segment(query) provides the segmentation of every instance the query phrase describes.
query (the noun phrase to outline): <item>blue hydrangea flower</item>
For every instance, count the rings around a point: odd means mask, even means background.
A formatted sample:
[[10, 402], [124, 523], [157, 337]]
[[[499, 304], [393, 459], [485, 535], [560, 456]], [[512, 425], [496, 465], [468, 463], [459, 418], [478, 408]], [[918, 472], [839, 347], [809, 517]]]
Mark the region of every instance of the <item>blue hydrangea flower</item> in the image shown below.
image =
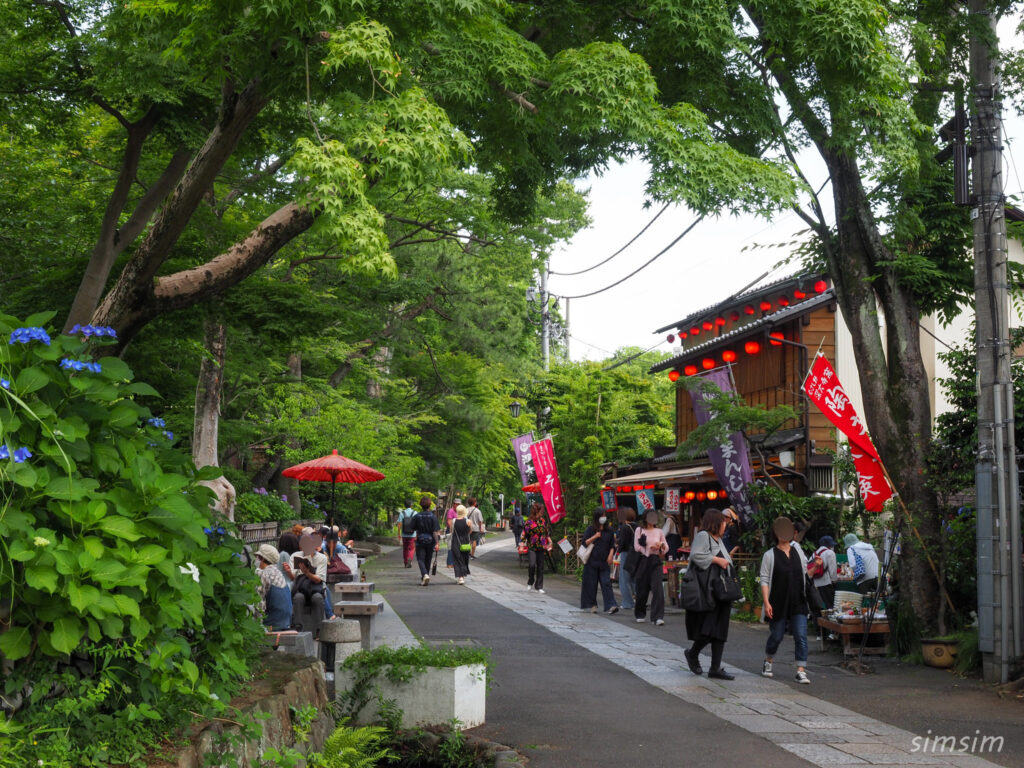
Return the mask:
[[50, 345], [50, 338], [44, 329], [40, 327], [26, 327], [14, 330], [10, 335], [9, 342], [12, 345], [16, 343], [27, 344], [31, 341], [41, 341], [46, 345]]
[[154, 417], [147, 419], [147, 424], [159, 428], [164, 428], [166, 425], [165, 421], [161, 418]]
[[101, 364], [87, 361], [79, 361], [68, 358], [65, 358], [60, 361], [60, 367], [65, 370], [72, 370], [77, 372], [86, 371], [97, 373], [101, 373]]
[[69, 335], [80, 335], [89, 338], [94, 336], [99, 337], [106, 336], [112, 339], [116, 339], [117, 335], [116, 330], [111, 327], [75, 324], [68, 332]]
[[225, 534], [226, 532], [224, 528], [219, 526], [216, 528], [216, 532], [221, 535]]
[[32, 456], [32, 455], [28, 448], [22, 447], [15, 450], [13, 454], [13, 459], [15, 463], [21, 463], [25, 461]]
[[173, 432], [166, 430], [163, 433], [165, 437], [169, 440], [173, 440], [174, 438]]
[[10, 381], [6, 379], [2, 378], [0, 378], [0, 386], [4, 389], [9, 389], [10, 385]]
[[10, 452], [8, 447], [4, 444], [0, 444], [0, 459], [8, 459], [10, 456]]

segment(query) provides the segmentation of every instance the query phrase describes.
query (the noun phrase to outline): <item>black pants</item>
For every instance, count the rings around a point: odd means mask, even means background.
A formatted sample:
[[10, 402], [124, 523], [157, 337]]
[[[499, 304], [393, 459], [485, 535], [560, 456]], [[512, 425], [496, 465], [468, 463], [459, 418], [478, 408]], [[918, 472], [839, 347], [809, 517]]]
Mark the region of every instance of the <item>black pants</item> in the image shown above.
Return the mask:
[[588, 562], [583, 568], [581, 592], [581, 609], [588, 609], [597, 605], [597, 589], [600, 584], [604, 606], [606, 612], [617, 605], [611, 585], [610, 567], [605, 559], [597, 563]]
[[711, 648], [711, 669], [716, 670], [721, 669], [721, 663], [724, 650], [725, 641], [712, 638], [706, 635], [699, 635], [692, 647], [690, 652], [694, 660], [704, 648], [710, 644]]
[[427, 541], [422, 541], [417, 538], [416, 549], [416, 559], [422, 576], [428, 575], [431, 567], [435, 544], [433, 540]]
[[545, 552], [542, 550], [529, 549], [528, 586], [532, 586], [538, 590], [543, 589], [544, 561]]
[[648, 595], [651, 595], [651, 611], [650, 620], [654, 622], [664, 618], [664, 595], [662, 587], [662, 562], [660, 557], [656, 555], [650, 555], [640, 561], [635, 574], [636, 593], [634, 609], [635, 618], [644, 618], [646, 614]]

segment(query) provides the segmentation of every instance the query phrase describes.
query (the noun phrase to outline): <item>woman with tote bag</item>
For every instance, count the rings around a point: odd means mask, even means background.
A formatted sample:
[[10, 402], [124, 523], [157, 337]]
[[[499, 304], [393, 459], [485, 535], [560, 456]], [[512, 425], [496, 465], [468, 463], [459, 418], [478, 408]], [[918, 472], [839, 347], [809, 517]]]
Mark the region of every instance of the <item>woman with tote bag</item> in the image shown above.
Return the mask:
[[[712, 679], [733, 680], [735, 676], [725, 671], [721, 664], [730, 624], [731, 603], [709, 599], [709, 611], [687, 611], [685, 619], [688, 639], [694, 643], [684, 654], [690, 671], [699, 675], [703, 672], [698, 655], [707, 645], [711, 645], [711, 666], [707, 676]], [[709, 508], [704, 512], [699, 533], [695, 535], [690, 551], [689, 567], [704, 572], [715, 566], [725, 570], [731, 567], [732, 560], [723, 538], [728, 522], [727, 518], [719, 509]]]
[[461, 585], [465, 583], [465, 577], [469, 575], [469, 559], [471, 552], [471, 526], [467, 519], [468, 511], [465, 506], [459, 505], [456, 509], [456, 516], [452, 524], [452, 528], [450, 550], [457, 583]]
[[668, 549], [663, 532], [657, 527], [658, 512], [652, 509], [645, 513], [643, 527], [635, 531], [634, 548], [641, 556], [635, 575], [636, 579], [636, 592], [634, 608], [634, 615], [637, 623], [642, 623], [646, 621], [648, 594], [651, 598], [651, 609], [650, 620], [657, 626], [664, 625], [664, 595], [662, 585], [662, 558]]

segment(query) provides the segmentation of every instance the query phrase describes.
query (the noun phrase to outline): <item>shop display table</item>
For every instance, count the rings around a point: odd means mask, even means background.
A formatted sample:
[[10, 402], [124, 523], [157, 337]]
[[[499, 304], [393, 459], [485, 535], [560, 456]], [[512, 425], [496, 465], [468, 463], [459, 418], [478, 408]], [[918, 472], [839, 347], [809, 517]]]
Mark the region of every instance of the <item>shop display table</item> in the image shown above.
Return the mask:
[[[835, 634], [841, 639], [844, 655], [849, 656], [857, 655], [865, 628], [864, 622], [859, 619], [855, 621], [834, 621], [820, 616], [817, 621], [819, 627]], [[887, 619], [876, 619], [867, 630], [869, 637], [864, 649], [864, 654], [883, 655], [889, 652], [890, 627]], [[882, 645], [870, 645], [871, 636], [876, 636], [882, 640]]]

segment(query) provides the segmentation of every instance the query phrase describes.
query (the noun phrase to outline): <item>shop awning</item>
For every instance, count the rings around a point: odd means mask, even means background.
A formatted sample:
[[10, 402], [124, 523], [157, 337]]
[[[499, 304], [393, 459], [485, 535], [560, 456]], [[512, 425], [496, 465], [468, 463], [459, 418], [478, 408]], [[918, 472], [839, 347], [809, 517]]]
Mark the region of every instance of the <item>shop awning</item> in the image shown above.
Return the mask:
[[714, 479], [713, 468], [709, 465], [668, 470], [670, 469], [652, 471], [606, 479], [605, 484], [611, 487], [626, 485], [639, 485], [655, 483], [664, 484], [670, 484], [675, 481], [690, 481], [701, 478], [705, 475], [710, 475], [710, 479]]

